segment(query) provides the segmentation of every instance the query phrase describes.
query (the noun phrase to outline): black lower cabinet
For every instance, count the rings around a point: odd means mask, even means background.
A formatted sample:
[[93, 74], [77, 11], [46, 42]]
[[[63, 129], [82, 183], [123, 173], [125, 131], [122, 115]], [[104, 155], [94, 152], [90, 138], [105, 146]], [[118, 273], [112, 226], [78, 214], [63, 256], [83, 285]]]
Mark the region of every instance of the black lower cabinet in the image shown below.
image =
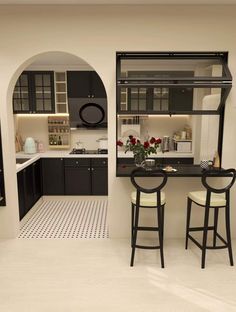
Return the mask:
[[25, 208], [25, 202], [24, 185], [24, 180], [23, 171], [21, 171], [17, 173], [18, 192], [18, 198], [19, 212], [19, 216], [20, 220], [24, 217], [27, 212]]
[[94, 195], [108, 195], [108, 176], [107, 159], [92, 159], [91, 162], [91, 187], [92, 185], [91, 193]]
[[18, 190], [19, 215], [20, 219], [21, 220], [33, 206], [38, 200], [41, 196], [42, 195], [41, 188], [41, 163], [39, 159], [38, 161], [27, 167], [21, 171], [17, 174]]
[[66, 158], [65, 161], [65, 195], [107, 195], [108, 193], [107, 159], [99, 158], [90, 159], [88, 158]]
[[42, 175], [43, 195], [64, 195], [64, 162], [63, 158], [43, 158], [42, 161]]
[[90, 195], [91, 193], [90, 170], [90, 167], [80, 167], [76, 168], [70, 167], [65, 167], [65, 195]]
[[90, 195], [91, 193], [91, 185], [90, 164], [90, 159], [80, 158], [68, 158], [64, 160], [65, 168], [65, 195]]

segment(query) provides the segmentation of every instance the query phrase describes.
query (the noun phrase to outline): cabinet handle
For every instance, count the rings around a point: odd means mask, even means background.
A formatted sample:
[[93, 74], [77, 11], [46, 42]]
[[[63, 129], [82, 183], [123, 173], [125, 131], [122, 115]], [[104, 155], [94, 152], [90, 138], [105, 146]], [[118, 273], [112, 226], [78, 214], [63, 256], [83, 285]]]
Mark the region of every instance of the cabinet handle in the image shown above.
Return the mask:
[[63, 158], [59, 159], [62, 161], [63, 161]]
[[92, 98], [94, 98], [94, 95], [92, 95]]
[[88, 168], [88, 171], [90, 171], [90, 168]]
[[89, 98], [92, 96], [88, 95], [88, 99]]
[[94, 171], [94, 168], [91, 168], [92, 171]]

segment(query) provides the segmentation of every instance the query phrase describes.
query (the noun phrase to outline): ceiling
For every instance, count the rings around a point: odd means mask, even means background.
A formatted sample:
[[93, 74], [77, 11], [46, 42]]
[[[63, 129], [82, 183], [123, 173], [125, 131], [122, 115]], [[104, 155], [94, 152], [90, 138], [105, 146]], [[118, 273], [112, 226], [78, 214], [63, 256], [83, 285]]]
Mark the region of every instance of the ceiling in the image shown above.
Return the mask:
[[47, 5], [59, 4], [64, 5], [74, 5], [72, 4], [79, 5], [138, 5], [136, 4], [143, 5], [155, 4], [170, 5], [208, 5], [217, 5], [236, 4], [236, 0], [0, 0], [0, 5], [38, 5], [42, 4]]

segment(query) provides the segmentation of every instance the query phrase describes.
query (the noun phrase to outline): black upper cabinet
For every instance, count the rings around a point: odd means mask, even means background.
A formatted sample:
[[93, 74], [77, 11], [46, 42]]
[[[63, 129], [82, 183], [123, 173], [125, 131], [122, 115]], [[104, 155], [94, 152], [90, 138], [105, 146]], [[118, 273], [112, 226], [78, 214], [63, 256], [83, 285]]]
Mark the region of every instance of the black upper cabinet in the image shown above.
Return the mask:
[[55, 113], [54, 83], [54, 75], [53, 71], [26, 71], [22, 73], [17, 81], [13, 94], [13, 109], [14, 113]]
[[64, 193], [64, 163], [63, 158], [43, 158], [42, 161], [42, 169], [43, 189], [43, 195], [63, 195]]
[[[129, 112], [141, 112], [139, 113], [151, 112], [155, 113], [162, 112], [172, 112], [191, 111], [193, 106], [193, 89], [184, 87], [180, 88], [154, 87], [140, 87], [136, 86], [127, 88], [127, 104], [126, 110]], [[180, 72], [176, 71], [165, 71], [167, 72], [159, 71], [129, 71], [128, 74], [128, 78], [136, 77], [138, 75], [139, 78], [159, 77], [164, 75], [167, 79], [170, 77], [192, 77], [194, 73], [191, 71], [184, 71]], [[121, 100], [121, 109], [123, 104]]]
[[67, 71], [67, 83], [68, 97], [71, 98], [106, 98], [106, 94], [104, 86], [102, 81], [98, 74], [94, 71]]

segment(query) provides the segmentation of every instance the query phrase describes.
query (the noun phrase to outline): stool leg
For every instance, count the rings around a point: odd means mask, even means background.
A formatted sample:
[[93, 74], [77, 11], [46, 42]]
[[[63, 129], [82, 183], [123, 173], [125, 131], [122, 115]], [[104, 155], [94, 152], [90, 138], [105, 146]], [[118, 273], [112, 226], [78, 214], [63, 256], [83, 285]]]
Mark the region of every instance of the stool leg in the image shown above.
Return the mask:
[[164, 204], [161, 208], [162, 222], [162, 239], [164, 243], [164, 216], [165, 210], [165, 206]]
[[217, 235], [218, 220], [219, 208], [215, 208], [214, 215], [214, 225], [213, 240], [213, 247], [216, 247], [216, 240], [217, 238], [216, 233]]
[[137, 231], [139, 216], [139, 207], [140, 206], [136, 205], [135, 214], [134, 228], [133, 232], [132, 241], [132, 248], [131, 259], [130, 266], [133, 266], [135, 253], [135, 250], [137, 238]]
[[206, 206], [205, 209], [204, 225], [203, 232], [202, 250], [201, 269], [205, 268], [205, 264], [206, 250], [207, 239], [208, 229], [209, 213], [209, 206]]
[[225, 212], [226, 226], [226, 232], [227, 238], [228, 250], [230, 262], [231, 267], [232, 266], [234, 265], [232, 249], [231, 238], [230, 221], [230, 207], [228, 202], [225, 208]]
[[186, 228], [186, 236], [185, 245], [185, 249], [188, 249], [188, 242], [189, 228], [190, 224], [191, 210], [192, 201], [188, 196], [187, 201], [187, 213]]
[[161, 263], [161, 267], [164, 268], [164, 260], [163, 243], [163, 221], [162, 216], [163, 216], [161, 211], [161, 207], [157, 207], [158, 216], [158, 220], [159, 236], [160, 251]]
[[133, 237], [134, 227], [134, 220], [135, 206], [132, 202], [131, 204], [131, 248], [132, 246]]

